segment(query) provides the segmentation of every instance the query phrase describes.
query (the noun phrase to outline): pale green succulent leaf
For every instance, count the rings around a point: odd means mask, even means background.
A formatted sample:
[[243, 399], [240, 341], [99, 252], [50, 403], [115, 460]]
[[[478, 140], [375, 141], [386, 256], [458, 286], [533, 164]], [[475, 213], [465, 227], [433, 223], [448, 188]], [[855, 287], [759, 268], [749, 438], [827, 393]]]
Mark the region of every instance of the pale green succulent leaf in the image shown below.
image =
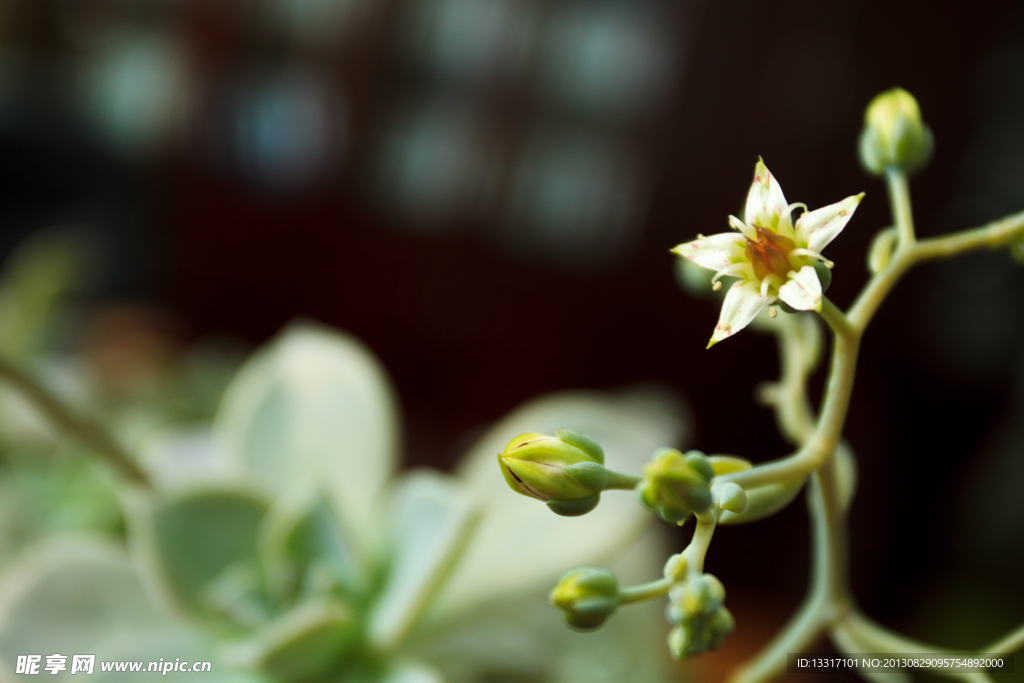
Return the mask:
[[445, 683], [445, 679], [439, 671], [424, 662], [408, 661], [403, 661], [389, 669], [384, 675], [380, 683]]
[[371, 513], [384, 485], [395, 468], [400, 429], [397, 402], [385, 371], [371, 351], [350, 335], [321, 326], [304, 324], [291, 326], [248, 359], [226, 391], [215, 422], [215, 432], [229, 455], [275, 496], [290, 490], [297, 482], [312, 478], [325, 490], [358, 545], [370, 545]]
[[[395, 484], [390, 496], [390, 536], [393, 540], [390, 570], [380, 596], [370, 613], [368, 630], [370, 642], [379, 649], [389, 649], [401, 641], [456, 567], [475, 527], [478, 518], [470, 491], [455, 477], [427, 470], [419, 470], [402, 475]], [[500, 480], [500, 472], [494, 471]]]
[[281, 600], [290, 597], [298, 590], [301, 581], [314, 562], [330, 572], [333, 579], [347, 592], [360, 591], [365, 588], [366, 578], [364, 569], [360, 564], [332, 506], [323, 494], [311, 485], [300, 485], [275, 501], [261, 524], [259, 532], [259, 552], [267, 572], [270, 587]]
[[130, 509], [129, 522], [130, 540], [134, 555], [150, 573], [160, 591], [174, 606], [195, 614], [210, 614], [218, 611], [206, 600], [210, 584], [229, 567], [241, 561], [257, 560], [257, 530], [268, 506], [263, 500], [247, 491], [222, 487], [189, 490], [137, 499]]
[[[0, 670], [3, 681], [13, 673], [17, 656], [27, 654], [96, 654], [97, 661], [118, 658], [117, 642], [129, 635], [153, 637], [172, 644], [188, 637], [184, 629], [153, 603], [124, 551], [108, 541], [85, 537], [61, 537], [52, 539], [30, 549], [12, 565], [0, 580]], [[69, 676], [70, 665], [62, 675]]]
[[472, 446], [459, 465], [459, 472], [473, 487], [486, 512], [479, 530], [451, 580], [438, 599], [438, 615], [470, 608], [501, 594], [511, 594], [541, 587], [549, 590], [569, 567], [604, 563], [624, 550], [653, 518], [637, 504], [632, 492], [607, 491], [596, 509], [579, 518], [564, 518], [553, 515], [545, 505], [509, 490], [494, 460], [511, 437], [524, 432], [550, 433], [567, 428], [586, 434], [603, 447], [609, 469], [637, 474], [658, 447], [677, 445], [686, 437], [686, 410], [673, 396], [655, 391], [635, 391], [612, 395], [584, 390], [550, 395], [524, 404], [495, 424]]
[[331, 670], [342, 660], [358, 638], [359, 624], [353, 611], [346, 603], [330, 598], [320, 598], [300, 604], [268, 624], [246, 642], [225, 648], [223, 656], [237, 666], [261, 672], [279, 681], [297, 681], [329, 678]]

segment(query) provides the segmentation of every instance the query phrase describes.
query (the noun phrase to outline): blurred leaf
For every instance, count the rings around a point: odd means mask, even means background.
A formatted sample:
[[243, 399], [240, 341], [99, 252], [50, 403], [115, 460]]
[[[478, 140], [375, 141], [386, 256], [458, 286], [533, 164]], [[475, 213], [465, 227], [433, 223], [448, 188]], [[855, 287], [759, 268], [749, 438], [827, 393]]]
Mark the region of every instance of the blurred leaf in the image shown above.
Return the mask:
[[95, 531], [118, 535], [124, 527], [116, 480], [104, 464], [83, 458], [74, 448], [60, 447], [55, 453], [24, 449], [6, 453], [8, 463], [0, 467], [0, 564], [10, 560], [27, 544], [56, 533], [74, 531]]
[[385, 482], [394, 470], [399, 439], [399, 421], [396, 401], [385, 371], [370, 351], [353, 337], [320, 326], [303, 325], [291, 327], [267, 346], [260, 349], [246, 362], [226, 392], [216, 420], [216, 430], [228, 453], [270, 490], [280, 495], [302, 480], [312, 479], [324, 488], [359, 546], [368, 546], [373, 507]]
[[40, 351], [54, 311], [61, 296], [81, 284], [88, 260], [83, 237], [66, 230], [61, 232], [49, 231], [39, 233], [22, 242], [5, 264], [0, 279], [0, 351], [14, 357], [24, 357]]
[[384, 676], [381, 683], [445, 683], [443, 676], [435, 669], [421, 662], [402, 662], [404, 663], [390, 669]]
[[328, 598], [302, 603], [266, 626], [251, 640], [232, 649], [232, 656], [239, 663], [261, 670], [279, 680], [291, 682], [326, 678], [331, 666], [343, 658], [358, 637], [359, 625], [351, 610], [345, 603]]
[[330, 573], [332, 579], [348, 592], [358, 592], [365, 588], [366, 578], [339, 523], [336, 515], [323, 495], [311, 486], [300, 486], [274, 502], [262, 523], [259, 532], [259, 549], [273, 589], [280, 598], [293, 597], [300, 580], [314, 563]]
[[123, 550], [109, 544], [87, 539], [56, 539], [35, 548], [16, 563], [0, 582], [0, 664], [5, 672], [13, 672], [16, 655], [31, 653], [95, 653], [98, 660], [108, 658], [103, 643], [127, 633], [158, 632], [167, 637], [175, 628], [172, 622], [152, 604]]
[[453, 477], [429, 470], [419, 470], [401, 476], [391, 494], [390, 536], [394, 543], [390, 573], [370, 616], [368, 630], [371, 643], [382, 650], [392, 647], [401, 640], [457, 564], [477, 520], [470, 493], [462, 483]]
[[545, 505], [511, 491], [500, 474], [496, 456], [513, 437], [525, 432], [549, 433], [568, 428], [587, 434], [604, 448], [609, 469], [638, 473], [656, 448], [680, 445], [686, 433], [685, 408], [671, 396], [652, 392], [633, 392], [617, 395], [579, 391], [553, 394], [522, 405], [500, 421], [473, 445], [459, 466], [459, 472], [469, 481], [486, 513], [478, 531], [456, 571], [438, 599], [438, 613], [467, 609], [499, 592], [507, 594], [554, 584], [568, 568], [608, 561], [637, 538], [653, 517], [638, 505], [632, 492], [605, 491], [596, 510], [580, 518], [565, 518], [554, 515]]
[[204, 589], [229, 566], [241, 560], [256, 559], [257, 529], [268, 507], [264, 502], [245, 492], [227, 489], [189, 490], [175, 495], [163, 495], [156, 499], [136, 499], [129, 518], [130, 540], [139, 558], [149, 566], [159, 584], [177, 604], [195, 613], [209, 613], [210, 609], [203, 599]]

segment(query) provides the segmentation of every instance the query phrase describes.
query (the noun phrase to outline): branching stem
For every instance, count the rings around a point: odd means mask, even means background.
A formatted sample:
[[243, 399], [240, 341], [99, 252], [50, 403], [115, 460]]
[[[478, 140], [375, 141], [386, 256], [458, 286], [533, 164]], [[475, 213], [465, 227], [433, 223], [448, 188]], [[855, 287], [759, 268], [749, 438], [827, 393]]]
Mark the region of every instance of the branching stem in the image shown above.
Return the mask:
[[47, 419], [59, 430], [71, 436], [110, 462], [130, 481], [147, 487], [152, 486], [149, 477], [106, 429], [97, 421], [76, 415], [57, 398], [28, 374], [22, 371], [6, 358], [0, 356], [0, 381], [5, 381], [23, 396]]

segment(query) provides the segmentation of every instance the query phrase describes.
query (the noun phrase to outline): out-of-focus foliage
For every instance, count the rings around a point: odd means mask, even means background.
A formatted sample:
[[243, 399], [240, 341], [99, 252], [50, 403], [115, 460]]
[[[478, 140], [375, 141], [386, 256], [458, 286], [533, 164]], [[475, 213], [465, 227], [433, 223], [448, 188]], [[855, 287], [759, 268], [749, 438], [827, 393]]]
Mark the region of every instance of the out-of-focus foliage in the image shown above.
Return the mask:
[[[98, 660], [208, 659], [220, 679], [398, 681], [545, 680], [657, 681], [664, 668], [658, 621], [639, 611], [594, 640], [567, 633], [541, 598], [568, 562], [608, 562], [641, 534], [647, 517], [630, 496], [612, 497], [587, 519], [549, 519], [524, 500], [496, 494], [505, 484], [493, 474], [493, 459], [509, 436], [531, 427], [580, 429], [602, 440], [614, 465], [635, 469], [658, 444], [679, 442], [685, 430], [679, 405], [669, 396], [642, 389], [611, 395], [576, 391], [539, 399], [508, 415], [475, 443], [454, 475], [423, 469], [397, 473], [401, 433], [396, 397], [381, 365], [361, 343], [341, 332], [306, 324], [293, 326], [250, 357], [221, 392], [230, 354], [206, 355], [202, 350], [166, 351], [148, 331], [124, 322], [121, 334], [96, 335], [77, 352], [50, 353], [44, 333], [69, 286], [58, 279], [61, 251], [55, 249], [3, 281], [0, 301], [37, 301], [24, 318], [19, 361], [75, 410], [98, 416], [133, 450], [155, 483], [152, 491], [129, 487], [65, 435], [55, 434], [20, 397], [7, 393], [4, 400], [21, 412], [6, 411], [0, 484], [0, 548], [7, 568], [0, 582], [0, 680], [13, 671], [15, 656], [29, 652], [95, 653]], [[649, 579], [660, 542], [653, 538], [637, 549], [620, 573], [633, 580]]]

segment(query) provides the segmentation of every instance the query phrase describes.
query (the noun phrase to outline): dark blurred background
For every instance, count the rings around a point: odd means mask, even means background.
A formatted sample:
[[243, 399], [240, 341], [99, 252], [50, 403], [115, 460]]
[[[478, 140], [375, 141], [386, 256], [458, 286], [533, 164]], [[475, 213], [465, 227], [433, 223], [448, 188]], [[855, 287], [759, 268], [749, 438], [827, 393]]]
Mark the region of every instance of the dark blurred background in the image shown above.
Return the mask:
[[[611, 388], [649, 380], [672, 385], [693, 404], [696, 448], [764, 460], [786, 454], [770, 413], [752, 404], [753, 387], [778, 373], [773, 341], [749, 332], [705, 352], [718, 310], [677, 287], [669, 248], [700, 233], [725, 231], [727, 214], [739, 212], [759, 154], [780, 180], [789, 198], [814, 208], [864, 190], [867, 199], [827, 255], [837, 263], [831, 298], [847, 306], [867, 278], [864, 254], [874, 233], [889, 224], [884, 185], [859, 171], [854, 149], [866, 102], [879, 91], [898, 85], [915, 94], [938, 141], [934, 161], [912, 184], [918, 232], [925, 237], [978, 224], [1024, 208], [1024, 16], [1020, 2], [916, 3], [846, 0], [831, 2], [487, 0], [0, 0], [0, 246], [6, 252], [31, 232], [54, 225], [84, 225], [101, 238], [107, 266], [91, 297], [97, 307], [153, 310], [182, 343], [215, 333], [258, 344], [299, 314], [350, 330], [382, 356], [405, 408], [407, 462], [450, 467], [470, 431], [536, 394], [571, 387]], [[854, 587], [869, 615], [918, 637], [958, 647], [977, 647], [1019, 622], [1024, 611], [1024, 304], [1024, 275], [1005, 254], [985, 254], [914, 271], [887, 302], [867, 336], [846, 434], [861, 460], [861, 483], [851, 522]], [[808, 560], [806, 512], [799, 502], [770, 521], [720, 532], [707, 565], [726, 584], [741, 629], [709, 666], [749, 653], [787, 618], [805, 591]]]

